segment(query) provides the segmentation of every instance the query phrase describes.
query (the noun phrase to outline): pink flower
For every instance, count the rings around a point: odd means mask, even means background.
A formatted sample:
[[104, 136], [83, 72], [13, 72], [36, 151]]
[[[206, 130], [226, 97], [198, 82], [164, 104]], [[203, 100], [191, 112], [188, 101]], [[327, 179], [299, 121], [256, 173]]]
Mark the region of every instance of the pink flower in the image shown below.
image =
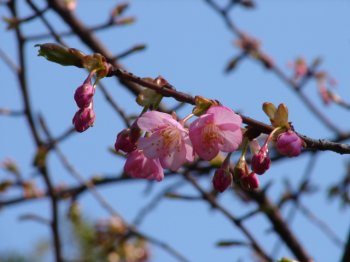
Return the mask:
[[258, 153], [253, 155], [251, 164], [252, 168], [253, 171], [258, 174], [261, 175], [266, 172], [269, 168], [271, 163], [271, 159], [269, 157], [268, 150], [267, 146], [263, 146], [259, 151]]
[[221, 193], [225, 191], [232, 183], [232, 175], [228, 167], [229, 166], [223, 166], [218, 169], [215, 172], [213, 179], [213, 186], [215, 190]]
[[95, 90], [96, 89], [92, 86], [91, 81], [92, 74], [90, 73], [89, 75], [82, 85], [76, 89], [74, 96], [74, 98], [79, 108], [85, 108], [89, 106], [91, 104]]
[[248, 189], [246, 190], [251, 190], [259, 188], [259, 180], [257, 176], [254, 172], [251, 172], [249, 175], [242, 177], [240, 181], [243, 188]]
[[129, 175], [130, 177], [147, 179], [151, 180], [155, 180], [159, 181], [163, 180], [164, 176], [163, 168], [161, 167], [160, 162], [158, 158], [153, 159], [149, 158], [147, 158], [141, 150], [135, 150], [129, 154], [125, 164], [124, 169], [125, 173]]
[[150, 133], [149, 137], [143, 137], [139, 139], [138, 148], [143, 150], [146, 157], [154, 159], [158, 157], [163, 168], [168, 168], [175, 171], [184, 163], [187, 161], [193, 161], [193, 149], [188, 134], [188, 130], [186, 129], [170, 115], [168, 114], [156, 111], [150, 111], [145, 113], [138, 119], [137, 123], [140, 128]]
[[291, 157], [298, 156], [301, 152], [301, 150], [304, 144], [303, 140], [294, 132], [292, 131], [288, 131], [281, 134], [277, 137], [276, 147], [279, 152], [280, 153], [287, 156]]
[[120, 150], [126, 153], [129, 153], [135, 150], [137, 146], [136, 147], [136, 142], [137, 142], [141, 134], [139, 128], [135, 122], [130, 128], [124, 129], [117, 135], [117, 137], [114, 147], [115, 145], [115, 150], [118, 151]]
[[74, 116], [72, 120], [73, 123], [77, 132], [83, 132], [93, 125], [95, 120], [95, 112], [94, 112], [92, 107], [92, 103], [91, 102], [90, 106], [82, 109], [79, 109]]
[[202, 158], [209, 161], [215, 157], [220, 151], [227, 152], [233, 152], [238, 148], [242, 141], [242, 133], [240, 127], [242, 123], [241, 117], [228, 108], [223, 106], [212, 106], [206, 113], [202, 115], [190, 125], [189, 134], [195, 152]]

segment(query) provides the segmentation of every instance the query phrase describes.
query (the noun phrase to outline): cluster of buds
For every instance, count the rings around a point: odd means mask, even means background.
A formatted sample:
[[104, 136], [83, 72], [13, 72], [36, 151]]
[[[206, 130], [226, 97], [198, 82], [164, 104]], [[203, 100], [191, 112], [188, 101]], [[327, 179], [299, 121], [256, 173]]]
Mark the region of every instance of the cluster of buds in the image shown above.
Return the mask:
[[75, 114], [72, 121], [74, 125], [76, 131], [83, 132], [93, 125], [95, 121], [95, 113], [93, 109], [93, 98], [95, 91], [95, 86], [93, 86], [91, 80], [93, 73], [90, 73], [82, 85], [77, 88], [75, 92], [74, 97], [76, 103], [79, 109]]
[[[93, 110], [93, 100], [96, 84], [99, 80], [107, 76], [111, 70], [111, 65], [107, 62], [105, 57], [98, 53], [95, 53], [91, 55], [86, 55], [79, 50], [73, 48], [69, 48], [53, 43], [35, 45], [40, 48], [39, 49], [38, 55], [44, 57], [48, 60], [64, 66], [74, 66], [84, 68], [88, 70], [89, 74], [83, 84], [76, 89], [74, 98], [79, 109], [74, 116], [72, 121], [77, 132], [83, 132], [93, 125], [95, 120], [95, 113]], [[91, 80], [94, 75], [97, 78], [93, 86]]]

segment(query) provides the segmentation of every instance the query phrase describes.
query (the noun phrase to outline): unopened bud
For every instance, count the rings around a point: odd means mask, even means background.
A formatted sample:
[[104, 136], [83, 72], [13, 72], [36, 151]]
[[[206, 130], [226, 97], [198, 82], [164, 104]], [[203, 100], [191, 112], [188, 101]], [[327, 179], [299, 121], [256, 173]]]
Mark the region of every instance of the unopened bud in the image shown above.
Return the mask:
[[92, 106], [91, 106], [84, 108], [77, 111], [72, 120], [73, 123], [75, 127], [75, 130], [79, 132], [83, 132], [93, 125], [95, 121], [95, 113], [92, 108]]
[[258, 176], [254, 173], [253, 172], [248, 175], [249, 176], [242, 177], [242, 179], [240, 181], [243, 188], [247, 190], [253, 190], [259, 188], [259, 181]]
[[271, 159], [269, 157], [267, 146], [266, 146], [262, 148], [257, 154], [253, 155], [251, 164], [252, 168], [253, 171], [258, 174], [261, 175], [266, 172], [269, 168], [271, 163]]
[[136, 148], [136, 143], [138, 139], [140, 136], [140, 129], [138, 133], [133, 135], [132, 129], [128, 128], [123, 130], [117, 135], [117, 137], [114, 147], [115, 145], [115, 150], [118, 152], [120, 150], [126, 153], [129, 153], [135, 150]]
[[89, 74], [88, 78], [85, 80], [83, 84], [76, 89], [74, 96], [74, 98], [79, 108], [84, 108], [88, 107], [91, 103], [95, 92], [95, 88], [92, 86], [91, 79], [92, 74]]
[[281, 134], [277, 137], [276, 146], [276, 147], [280, 154], [287, 155], [285, 156], [291, 157], [298, 156], [301, 152], [303, 145], [304, 147], [304, 143], [303, 141], [295, 132], [291, 131], [288, 131]]
[[221, 193], [225, 191], [232, 183], [232, 175], [230, 171], [228, 166], [225, 165], [216, 170], [213, 179], [213, 186], [215, 190]]

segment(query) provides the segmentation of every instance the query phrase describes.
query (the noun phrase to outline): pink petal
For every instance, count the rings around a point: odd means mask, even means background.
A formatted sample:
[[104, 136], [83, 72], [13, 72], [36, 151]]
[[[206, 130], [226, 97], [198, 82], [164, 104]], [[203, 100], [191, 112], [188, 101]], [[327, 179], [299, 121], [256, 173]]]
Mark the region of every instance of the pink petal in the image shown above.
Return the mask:
[[146, 157], [151, 158], [157, 158], [163, 155], [164, 151], [163, 150], [163, 138], [160, 134], [159, 132], [155, 132], [149, 137], [142, 137], [139, 139], [138, 146], [139, 149], [143, 150], [144, 153]]
[[220, 134], [224, 140], [222, 145], [219, 146], [220, 150], [224, 152], [232, 152], [237, 150], [240, 145], [242, 141], [242, 132], [240, 128], [233, 131], [231, 130], [220, 130]]
[[219, 149], [217, 144], [211, 144], [209, 145], [203, 141], [202, 133], [202, 129], [198, 128], [194, 128], [196, 129], [191, 129], [190, 134], [190, 138], [195, 152], [203, 159], [208, 161], [212, 159], [219, 153]]
[[183, 153], [175, 150], [171, 152], [170, 152], [162, 157], [160, 158], [160, 162], [163, 168], [168, 168], [174, 171], [178, 170], [183, 164], [186, 160], [186, 155]]
[[224, 106], [213, 106], [208, 109], [207, 114], [213, 114], [214, 116], [214, 120], [215, 124], [219, 126], [220, 125], [222, 124], [233, 123], [239, 126], [242, 124], [242, 120], [240, 116], [233, 112], [231, 109]]
[[184, 140], [184, 144], [186, 153], [186, 160], [190, 162], [192, 162], [194, 159], [194, 152], [191, 141], [190, 140], [188, 135]]
[[156, 111], [149, 111], [145, 113], [137, 120], [137, 122], [138, 126], [142, 129], [146, 131], [153, 131], [165, 126], [172, 125], [176, 125], [177, 121], [173, 119], [171, 115], [164, 113]]

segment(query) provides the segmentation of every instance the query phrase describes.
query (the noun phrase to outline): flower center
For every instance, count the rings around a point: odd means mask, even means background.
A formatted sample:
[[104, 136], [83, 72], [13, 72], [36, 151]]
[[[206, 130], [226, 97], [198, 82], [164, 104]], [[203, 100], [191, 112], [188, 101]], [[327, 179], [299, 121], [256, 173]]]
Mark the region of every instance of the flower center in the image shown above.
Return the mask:
[[219, 128], [215, 125], [213, 124], [209, 124], [204, 127], [202, 135], [203, 139], [203, 141], [206, 145], [210, 147], [211, 146], [214, 144], [223, 144], [223, 139], [219, 132]]
[[181, 132], [176, 128], [172, 127], [168, 127], [161, 131], [161, 133], [163, 140], [163, 146], [166, 154], [168, 154], [174, 150], [178, 150], [176, 151], [180, 152], [181, 138]]

